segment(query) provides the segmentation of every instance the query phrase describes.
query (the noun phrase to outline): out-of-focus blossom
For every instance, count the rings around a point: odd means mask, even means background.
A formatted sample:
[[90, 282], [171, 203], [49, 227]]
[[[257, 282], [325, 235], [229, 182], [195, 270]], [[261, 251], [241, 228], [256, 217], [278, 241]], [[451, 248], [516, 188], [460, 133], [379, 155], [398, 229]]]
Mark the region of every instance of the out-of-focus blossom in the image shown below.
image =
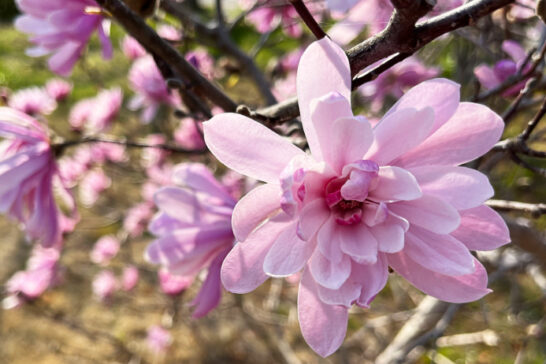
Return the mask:
[[147, 331], [147, 336], [146, 340], [148, 347], [150, 351], [157, 355], [164, 355], [172, 343], [172, 338], [169, 332], [163, 328], [159, 326], [151, 326]]
[[125, 152], [125, 147], [124, 145], [109, 143], [95, 143], [89, 148], [89, 153], [91, 156], [91, 160], [96, 163], [104, 163], [105, 161], [109, 161], [114, 163], [118, 163], [123, 162], [127, 160], [127, 156]]
[[180, 164], [175, 170], [173, 179], [176, 184], [183, 187], [163, 187], [155, 195], [155, 202], [160, 211], [150, 224], [149, 231], [159, 237], [147, 247], [146, 258], [151, 263], [160, 264], [170, 272], [181, 276], [194, 277], [202, 270], [208, 268], [208, 274], [192, 304], [196, 306], [193, 317], [202, 317], [219, 304], [221, 296], [220, 267], [224, 258], [233, 245], [233, 234], [231, 228], [231, 214], [236, 201], [203, 164]]
[[102, 169], [94, 169], [86, 174], [79, 184], [79, 197], [81, 202], [85, 205], [90, 206], [94, 204], [98, 199], [101, 193], [108, 188], [111, 184], [111, 179], [104, 173]]
[[3, 302], [4, 309], [14, 308], [28, 299], [35, 299], [44, 293], [48, 288], [57, 283], [59, 276], [58, 263], [60, 256], [60, 243], [55, 246], [50, 248], [44, 248], [40, 246], [35, 246], [32, 251], [26, 270], [15, 273], [6, 284], [6, 291], [8, 295]]
[[54, 72], [63, 76], [69, 76], [74, 65], [81, 56], [88, 41], [93, 32], [97, 30], [102, 49], [103, 58], [110, 58], [112, 54], [112, 46], [108, 37], [110, 22], [104, 19], [97, 10], [94, 14], [90, 9], [99, 9], [97, 3], [93, 0], [16, 0], [17, 6], [24, 15], [17, 18], [14, 24], [18, 30], [31, 35], [29, 40], [36, 46], [27, 50], [27, 56], [41, 56], [53, 53], [48, 62], [49, 68]]
[[122, 41], [121, 49], [124, 55], [131, 60], [136, 60], [136, 59], [146, 55], [147, 53], [146, 51], [138, 41], [129, 35], [125, 35]]
[[281, 101], [286, 100], [296, 95], [296, 76], [295, 72], [290, 72], [287, 77], [275, 81], [272, 91], [276, 99]]
[[72, 90], [72, 85], [66, 81], [59, 79], [51, 79], [46, 83], [45, 87], [48, 94], [52, 98], [58, 102], [65, 100]]
[[[357, 2], [349, 0], [341, 0], [344, 4], [355, 3], [354, 7], [329, 30], [328, 34], [332, 40], [339, 44], [343, 45], [347, 44], [353, 40], [360, 34], [365, 27], [367, 27], [370, 35], [378, 33], [386, 27], [393, 12], [394, 8], [390, 0], [361, 0]], [[439, 0], [432, 11], [428, 15], [434, 16], [462, 5], [463, 0]]]
[[[142, 164], [146, 167], [162, 164], [166, 158], [169, 153], [167, 150], [160, 148], [154, 148], [144, 148], [142, 152]], [[148, 145], [161, 145], [166, 143], [166, 139], [164, 135], [160, 134], [151, 134], [146, 137], [145, 143]]]
[[194, 281], [194, 277], [186, 275], [186, 276], [174, 274], [163, 268], [158, 271], [158, 275], [160, 287], [161, 291], [166, 294], [170, 295], [175, 296], [179, 294], [189, 287]]
[[186, 60], [202, 73], [206, 77], [210, 79], [214, 79], [216, 69], [215, 68], [214, 60], [206, 50], [199, 48], [186, 53]]
[[74, 130], [85, 130], [91, 133], [95, 133], [103, 131], [110, 126], [112, 122], [117, 116], [123, 100], [123, 94], [121, 89], [116, 87], [109, 90], [102, 90], [95, 97], [81, 100], [72, 107], [69, 117], [69, 122]]
[[[0, 148], [0, 211], [23, 224], [27, 236], [31, 239], [35, 239], [45, 247], [50, 247], [59, 242], [61, 238], [62, 232], [60, 225], [60, 212], [55, 201], [53, 189], [54, 179], [58, 177], [58, 172], [53, 152], [51, 148], [47, 130], [36, 120], [23, 113], [11, 108], [0, 107], [0, 137], [8, 138]], [[62, 195], [69, 208], [73, 210], [74, 204], [72, 198], [61, 183], [59, 191], [67, 192]]]
[[[364, 97], [371, 102], [371, 109], [374, 113], [380, 111], [383, 105], [385, 97], [388, 95], [398, 99], [410, 88], [426, 80], [437, 76], [439, 72], [438, 68], [432, 67], [427, 67], [420, 62], [418, 58], [414, 57], [410, 57], [394, 66], [388, 70], [380, 74], [374, 81], [364, 84], [359, 90]], [[371, 66], [376, 67], [380, 62]]]
[[157, 30], [157, 34], [163, 38], [170, 41], [177, 42], [175, 41], [180, 41], [182, 37], [180, 30], [170, 25], [164, 24], [158, 26]]
[[92, 287], [93, 293], [100, 301], [106, 301], [110, 299], [117, 288], [117, 283], [116, 279], [114, 275], [111, 271], [107, 270], [103, 270], [96, 275], [92, 283]]
[[31, 116], [40, 114], [47, 115], [54, 111], [57, 106], [55, 99], [51, 97], [45, 89], [38, 87], [31, 87], [14, 92], [9, 99], [8, 106]]
[[509, 16], [516, 19], [521, 20], [528, 19], [535, 16], [536, 14], [535, 10], [537, 6], [537, 0], [521, 0], [511, 5], [509, 12]]
[[154, 208], [152, 203], [146, 201], [129, 208], [124, 219], [123, 226], [124, 230], [132, 237], [136, 237], [141, 235], [145, 231], [148, 224], [152, 217], [154, 212]]
[[296, 71], [301, 57], [303, 53], [303, 50], [299, 49], [298, 49], [287, 54], [280, 59], [280, 64], [282, 68], [283, 71], [286, 72]]
[[180, 126], [175, 130], [174, 134], [174, 138], [177, 143], [184, 148], [194, 150], [199, 150], [204, 148], [205, 146], [202, 136], [198, 129], [197, 123], [191, 118], [184, 118], [180, 120]]
[[180, 98], [176, 92], [170, 92], [161, 74], [154, 61], [152, 56], [145, 56], [136, 60], [129, 72], [129, 79], [131, 87], [137, 94], [129, 101], [129, 109], [134, 110], [143, 109], [141, 113], [141, 122], [146, 123], [150, 123], [156, 114], [158, 109], [161, 104], [172, 106], [176, 106], [180, 105]]
[[107, 265], [110, 260], [116, 256], [120, 248], [120, 243], [118, 239], [111, 235], [107, 235], [100, 238], [95, 244], [90, 254], [91, 261], [96, 264]]
[[[526, 58], [525, 50], [516, 42], [511, 40], [505, 40], [502, 45], [503, 51], [509, 55], [512, 59], [504, 59], [497, 62], [493, 67], [483, 64], [479, 65], [474, 69], [474, 73], [483, 87], [487, 89], [492, 89], [499, 85], [512, 75], [515, 75], [522, 66]], [[526, 80], [525, 80], [507, 89], [503, 94], [505, 97], [514, 96], [524, 87]], [[524, 73], [530, 66], [529, 65], [523, 70]]]
[[475, 170], [457, 166], [483, 155], [500, 139], [504, 125], [502, 119], [486, 106], [460, 101], [459, 85], [445, 79], [432, 79], [413, 87], [392, 107], [373, 129], [364, 117], [353, 115], [351, 108], [351, 75], [349, 62], [343, 50], [326, 37], [307, 48], [300, 62], [297, 78], [299, 111], [311, 154], [306, 153], [264, 126], [240, 114], [229, 113], [218, 115], [204, 123], [205, 140], [210, 150], [222, 163], [238, 172], [267, 183], [254, 189], [240, 200], [233, 211], [232, 224], [237, 243], [224, 260], [221, 270], [223, 286], [234, 293], [245, 293], [253, 290], [270, 277], [286, 277], [303, 270], [298, 296], [298, 317], [303, 336], [309, 345], [321, 356], [329, 356], [342, 344], [346, 332], [349, 309], [353, 304], [367, 308], [387, 282], [389, 266], [423, 292], [448, 302], [466, 302], [479, 299], [489, 292], [485, 269], [468, 250], [490, 250], [507, 243], [509, 236], [505, 223], [496, 212], [482, 203], [494, 194], [487, 177]]
[[[251, 11], [246, 18], [251, 23], [255, 26], [258, 32], [263, 33], [270, 32], [280, 25], [286, 35], [295, 38], [301, 36], [303, 29], [300, 23], [300, 18], [294, 7], [288, 3], [273, 1], [266, 1], [258, 5], [256, 9]], [[321, 21], [323, 5], [319, 2], [308, 1], [306, 5], [317, 21]]]
[[139, 273], [138, 269], [134, 266], [131, 265], [124, 268], [122, 275], [122, 289], [125, 291], [129, 291], [133, 290], [136, 286], [138, 282], [139, 278]]
[[244, 192], [251, 189], [255, 186], [250, 187], [250, 184], [255, 184], [255, 181], [248, 182], [249, 180], [244, 176], [232, 170], [229, 170], [222, 176], [221, 181], [222, 185], [224, 186], [226, 190], [235, 200], [239, 200]]

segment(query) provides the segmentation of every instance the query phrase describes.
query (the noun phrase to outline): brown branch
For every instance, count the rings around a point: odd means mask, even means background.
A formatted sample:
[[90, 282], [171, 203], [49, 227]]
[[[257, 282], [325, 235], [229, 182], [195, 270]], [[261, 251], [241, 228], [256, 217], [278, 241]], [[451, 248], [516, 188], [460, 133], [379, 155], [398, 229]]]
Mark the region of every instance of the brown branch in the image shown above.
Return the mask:
[[[407, 1], [399, 0], [394, 3], [401, 3], [412, 4], [407, 8], [402, 8], [400, 4], [392, 16], [388, 26], [383, 31], [350, 49], [347, 53], [351, 66], [351, 72], [353, 76], [375, 62], [395, 54], [412, 54], [440, 36], [459, 28], [473, 24], [478, 19], [491, 13], [496, 10], [514, 2], [514, 0], [478, 0], [470, 2], [462, 6], [418, 24], [414, 25], [417, 20], [427, 12], [430, 6], [425, 0]], [[279, 124], [299, 116], [299, 111], [296, 97], [274, 105], [251, 112], [256, 120]]]
[[145, 21], [127, 7], [124, 3], [119, 0], [97, 0], [98, 4], [112, 14], [112, 15], [148, 52], [161, 58], [171, 66], [176, 73], [185, 78], [190, 85], [207, 97], [210, 101], [219, 106], [226, 111], [235, 111], [237, 106], [235, 102], [229, 98], [226, 94], [202, 75], [175, 49], [166, 41], [156, 34], [157, 33], [147, 25]]
[[546, 203], [536, 203], [538, 204], [531, 203], [527, 203], [515, 201], [499, 200], [492, 199], [485, 202], [487, 205], [499, 211], [515, 211], [528, 213], [535, 217], [539, 217], [544, 214], [546, 214]]
[[302, 0], [289, 0], [292, 5], [302, 20], [307, 26], [317, 39], [325, 38], [326, 34], [319, 24], [316, 21]]

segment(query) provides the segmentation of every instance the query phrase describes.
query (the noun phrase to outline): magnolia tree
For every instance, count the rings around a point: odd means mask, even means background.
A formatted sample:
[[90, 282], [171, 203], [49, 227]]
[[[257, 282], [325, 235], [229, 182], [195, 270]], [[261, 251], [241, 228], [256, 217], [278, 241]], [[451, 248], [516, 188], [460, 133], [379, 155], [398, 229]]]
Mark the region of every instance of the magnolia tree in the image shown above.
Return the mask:
[[[467, 345], [511, 346], [504, 354], [525, 359], [524, 344], [518, 352], [485, 315], [487, 304], [501, 316], [503, 308], [492, 303], [510, 301], [512, 314], [528, 313], [514, 297], [518, 278], [532, 282], [523, 305], [540, 302], [540, 291], [546, 289], [541, 265], [546, 261], [546, 244], [539, 228], [544, 227], [546, 159], [542, 121], [546, 108], [542, 77], [546, 45], [543, 0], [319, 0], [219, 1], [212, 3], [187, 0], [15, 0], [19, 13], [13, 27], [28, 36], [27, 56], [38, 57], [56, 77], [32, 87], [13, 89], [8, 81], [2, 92], [0, 119], [0, 209], [10, 221], [19, 225], [25, 240], [15, 244], [28, 258], [26, 264], [13, 264], [4, 282], [4, 309], [27, 310], [92, 337], [102, 337], [117, 349], [109, 358], [117, 360], [184, 361], [312, 362], [331, 355], [331, 361], [393, 363], [425, 360], [452, 362], [444, 348]], [[98, 328], [78, 321], [78, 314], [55, 304], [54, 296], [76, 276], [105, 311], [132, 307], [142, 315], [141, 330]], [[88, 80], [98, 90], [92, 95], [76, 96], [84, 81], [77, 74], [88, 67], [91, 58], [97, 68], [116, 62], [116, 84], [99, 77]], [[525, 319], [525, 342], [541, 342], [544, 306], [539, 304]], [[462, 304], [479, 300], [482, 306], [467, 306], [479, 324], [448, 326]], [[493, 362], [501, 357], [474, 351], [471, 362]], [[107, 211], [114, 215], [104, 229], [93, 225]], [[545, 355], [539, 345], [526, 355], [529, 360]], [[190, 356], [189, 334], [201, 356]], [[198, 332], [214, 326], [205, 339]], [[491, 281], [509, 282], [490, 289]], [[223, 348], [208, 349], [221, 341]]]

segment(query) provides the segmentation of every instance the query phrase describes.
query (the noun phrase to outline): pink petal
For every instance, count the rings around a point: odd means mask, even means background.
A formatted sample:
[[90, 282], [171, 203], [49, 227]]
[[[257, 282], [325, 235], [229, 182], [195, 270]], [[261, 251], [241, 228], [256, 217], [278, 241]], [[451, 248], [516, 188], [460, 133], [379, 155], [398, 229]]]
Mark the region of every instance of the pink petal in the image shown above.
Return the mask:
[[450, 234], [463, 243], [469, 250], [492, 250], [497, 248], [510, 242], [510, 234], [505, 222], [499, 214], [488, 206], [483, 205], [468, 210], [460, 211], [461, 217], [461, 223], [458, 229]]
[[205, 142], [212, 153], [223, 163], [230, 168], [240, 173], [259, 180], [272, 183], [279, 183], [279, 176], [291, 159], [304, 153], [299, 148], [264, 126], [242, 115], [231, 113], [224, 113], [216, 116], [203, 124]]
[[447, 234], [455, 230], [460, 225], [460, 216], [456, 209], [442, 199], [428, 195], [424, 195], [417, 200], [397, 202], [389, 205], [389, 209], [409, 221], [411, 225], [416, 225], [439, 234]]
[[324, 303], [330, 305], [339, 305], [347, 307], [348, 310], [359, 297], [361, 292], [361, 286], [359, 283], [352, 280], [348, 280], [338, 289], [329, 289], [319, 285], [317, 285], [319, 298]]
[[491, 89], [495, 87], [501, 83], [501, 80], [497, 76], [494, 71], [492, 67], [483, 64], [474, 68], [474, 74], [482, 86], [487, 89]]
[[322, 254], [330, 260], [335, 263], [339, 263], [343, 258], [343, 254], [341, 250], [337, 234], [337, 227], [338, 225], [335, 221], [335, 216], [330, 216], [319, 229], [317, 236], [318, 248]]
[[370, 148], [364, 156], [364, 159], [370, 159], [381, 165], [387, 164], [399, 156], [416, 147], [429, 135], [434, 122], [434, 112], [432, 108], [427, 107], [420, 110], [412, 108], [399, 109], [386, 115], [374, 128], [374, 134], [375, 138]]
[[433, 115], [434, 123], [429, 132], [434, 132], [451, 118], [455, 112], [460, 102], [460, 85], [450, 80], [441, 78], [438, 78], [425, 81], [415, 86], [406, 92], [402, 98], [388, 111], [385, 117], [396, 111], [406, 108], [413, 108], [418, 110], [432, 106], [434, 113]]
[[385, 254], [378, 254], [377, 262], [374, 264], [361, 264], [353, 263], [352, 268], [352, 273], [350, 279], [354, 279], [361, 283], [361, 292], [357, 302], [357, 304], [363, 307], [369, 307], [373, 299], [385, 286], [387, 282], [389, 273], [388, 272], [388, 268], [387, 259]]
[[220, 271], [222, 263], [230, 249], [227, 249], [220, 253], [211, 263], [208, 268], [207, 277], [203, 283], [197, 296], [192, 300], [191, 305], [195, 305], [196, 307], [192, 314], [192, 318], [199, 318], [204, 316], [207, 314], [219, 304], [221, 297], [222, 290], [220, 276]]
[[518, 42], [511, 40], [507, 40], [503, 41], [502, 46], [503, 51], [507, 53], [516, 63], [522, 61], [526, 58], [527, 55], [525, 51]]
[[200, 206], [195, 194], [187, 190], [177, 187], [163, 187], [154, 194], [154, 202], [159, 209], [171, 217], [183, 222], [193, 222], [199, 219], [199, 214]]
[[57, 50], [53, 56], [49, 58], [48, 63], [49, 68], [54, 72], [62, 76], [69, 76], [71, 72], [74, 65], [80, 57], [84, 47], [84, 45], [76, 42], [68, 41], [61, 47]]
[[262, 226], [250, 234], [244, 242], [237, 243], [224, 260], [221, 270], [221, 277], [224, 287], [229, 291], [235, 293], [246, 293], [252, 291], [264, 282], [268, 277], [263, 270], [264, 260], [271, 247], [281, 233], [288, 227], [294, 223], [283, 214], [269, 220]]
[[266, 274], [273, 277], [286, 277], [298, 272], [304, 267], [313, 253], [315, 246], [312, 242], [302, 241], [297, 235], [297, 220], [291, 225], [287, 226], [283, 232], [279, 235], [267, 254], [264, 262], [263, 269]]
[[253, 189], [248, 193], [238, 202], [233, 211], [232, 220], [232, 226], [234, 235], [238, 241], [244, 241], [254, 230], [259, 225], [270, 216], [276, 213], [280, 208], [280, 200], [281, 192], [279, 186], [274, 184], [265, 184]]
[[488, 277], [487, 273], [482, 265], [478, 260], [474, 259], [474, 263], [475, 269], [473, 273], [461, 276], [450, 276], [441, 274], [427, 269], [418, 264], [405, 254], [402, 252], [395, 254], [388, 255], [388, 260], [389, 264], [393, 269], [416, 287], [425, 293], [444, 301], [456, 303], [463, 303], [477, 300], [492, 291], [487, 288]]
[[400, 218], [389, 213], [387, 218], [384, 223], [376, 225], [369, 229], [378, 242], [378, 250], [387, 253], [394, 253], [402, 250], [404, 246], [405, 236], [408, 226], [407, 220]]
[[319, 284], [330, 289], [336, 289], [340, 288], [350, 275], [351, 269], [350, 258], [344, 254], [340, 261], [335, 263], [331, 261], [318, 250], [315, 250], [309, 265], [309, 269], [315, 280]]
[[414, 175], [422, 189], [426, 194], [439, 197], [450, 203], [454, 207], [459, 210], [469, 209], [480, 205], [489, 198], [493, 196], [494, 192], [487, 177], [483, 174], [473, 169], [463, 167], [445, 166], [420, 166], [422, 167], [411, 168], [410, 171]]
[[178, 165], [173, 173], [173, 181], [182, 186], [186, 186], [198, 191], [202, 191], [212, 196], [214, 196], [224, 201], [232, 201], [233, 199], [224, 186], [218, 182], [208, 167], [201, 163], [184, 163]]
[[458, 276], [472, 273], [474, 271], [473, 258], [468, 249], [461, 242], [449, 235], [443, 235], [435, 234], [427, 230], [415, 227], [411, 227], [406, 236], [404, 251], [413, 261], [428, 269], [442, 274], [449, 275]]
[[355, 261], [362, 264], [374, 264], [377, 260], [377, 255], [378, 243], [374, 236], [371, 233], [369, 228], [364, 224], [358, 224], [351, 226], [337, 226], [336, 238], [335, 240], [340, 242], [340, 247], [343, 252], [351, 257]]
[[396, 164], [403, 167], [427, 165], [456, 165], [468, 162], [486, 153], [501, 137], [504, 126], [503, 120], [494, 112], [486, 106], [478, 104], [463, 102], [459, 106], [454, 116], [439, 129], [416, 148], [397, 159]]
[[372, 200], [381, 201], [413, 200], [421, 197], [422, 195], [421, 189], [415, 177], [409, 172], [399, 167], [387, 166], [383, 166], [379, 168], [377, 183], [377, 187], [371, 191], [369, 195]]
[[326, 221], [330, 215], [330, 211], [323, 200], [319, 198], [304, 205], [304, 206], [299, 215], [300, 217], [298, 228], [298, 234], [301, 239], [308, 241], [315, 236], [321, 227]]
[[303, 336], [305, 340], [313, 350], [323, 357], [329, 356], [337, 350], [341, 345], [346, 335], [348, 316], [348, 309], [342, 306], [325, 304], [320, 300], [317, 290], [317, 286], [307, 268], [303, 274], [298, 293], [298, 318]]
[[313, 100], [331, 93], [335, 92], [339, 94], [347, 100], [350, 100], [351, 88], [351, 77], [349, 61], [343, 50], [327, 37], [314, 42], [305, 50], [300, 60], [297, 73], [297, 88], [299, 108], [304, 131], [311, 151], [314, 157], [318, 160], [324, 160], [320, 146], [320, 141], [314, 124], [311, 115], [312, 111], [311, 104]]

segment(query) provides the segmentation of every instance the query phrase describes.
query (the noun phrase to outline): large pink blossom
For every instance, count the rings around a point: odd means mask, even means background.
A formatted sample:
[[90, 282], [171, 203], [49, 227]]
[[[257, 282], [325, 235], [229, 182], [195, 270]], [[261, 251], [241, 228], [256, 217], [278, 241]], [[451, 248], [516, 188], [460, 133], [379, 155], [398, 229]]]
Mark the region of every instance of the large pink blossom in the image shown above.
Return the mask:
[[30, 40], [36, 46], [27, 50], [27, 54], [31, 56], [41, 56], [53, 53], [48, 62], [49, 68], [55, 73], [65, 76], [70, 74], [75, 63], [81, 56], [92, 33], [97, 30], [102, 49], [103, 58], [110, 58], [112, 54], [112, 47], [108, 37], [109, 24], [98, 11], [90, 12], [90, 8], [98, 10], [98, 4], [93, 0], [16, 0], [16, 4], [23, 14], [15, 21], [15, 25], [18, 30], [31, 35]]
[[[54, 180], [59, 176], [53, 150], [50, 146], [48, 131], [38, 121], [27, 115], [11, 108], [0, 107], [0, 137], [8, 138], [0, 146], [0, 212], [5, 214], [22, 223], [28, 237], [39, 242], [46, 247], [52, 246], [60, 241], [62, 233], [60, 213], [55, 200], [53, 189]], [[69, 208], [73, 208], [73, 199], [69, 193], [62, 193]], [[60, 192], [65, 190], [61, 187]]]
[[149, 245], [146, 254], [148, 261], [161, 265], [177, 276], [194, 277], [204, 268], [208, 268], [208, 273], [199, 293], [192, 303], [195, 307], [193, 317], [202, 317], [219, 304], [221, 296], [220, 269], [222, 261], [233, 245], [234, 239], [231, 227], [231, 215], [236, 201], [203, 164], [181, 164], [175, 169], [173, 179], [176, 184], [185, 187], [164, 187], [155, 194], [155, 202], [160, 211], [149, 226], [149, 230], [159, 238]]
[[310, 150], [309, 155], [264, 126], [239, 114], [228, 113], [219, 115], [204, 123], [205, 142], [212, 152], [225, 165], [241, 173], [266, 183], [253, 190], [240, 200], [233, 211], [232, 228], [238, 242], [225, 259], [221, 271], [222, 282], [229, 291], [240, 293], [252, 291], [270, 277], [287, 277], [303, 269], [298, 298], [298, 314], [303, 337], [318, 354], [328, 356], [340, 346], [346, 333], [348, 310], [353, 304], [366, 308], [386, 283], [389, 266], [425, 293], [450, 302], [465, 302], [478, 299], [488, 293], [486, 270], [468, 251], [493, 249], [510, 241], [507, 229], [501, 217], [482, 203], [493, 195], [493, 190], [485, 176], [475, 170], [459, 166], [487, 152], [501, 136], [503, 124], [499, 116], [485, 106], [460, 101], [459, 85], [445, 79], [435, 79], [421, 83], [408, 91], [372, 129], [365, 117], [353, 115], [350, 104], [351, 82], [349, 63], [344, 51], [325, 37], [308, 47], [301, 59], [297, 76], [298, 99], [302, 122]]

